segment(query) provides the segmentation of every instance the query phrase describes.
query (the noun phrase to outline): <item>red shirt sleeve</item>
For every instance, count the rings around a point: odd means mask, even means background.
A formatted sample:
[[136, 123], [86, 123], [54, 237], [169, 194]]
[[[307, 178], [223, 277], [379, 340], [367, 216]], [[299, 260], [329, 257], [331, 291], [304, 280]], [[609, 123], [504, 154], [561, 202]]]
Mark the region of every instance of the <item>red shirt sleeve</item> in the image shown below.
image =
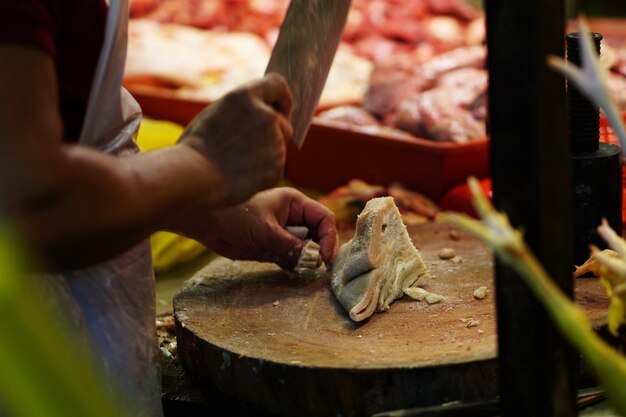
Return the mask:
[[108, 7], [105, 0], [0, 0], [0, 43], [11, 43], [36, 48], [48, 54], [55, 65], [59, 96], [60, 111], [63, 122], [65, 139], [69, 141], [77, 141], [81, 131], [93, 78], [98, 61], [104, 37]]
[[58, 23], [60, 16], [60, 6], [58, 0], [0, 0], [0, 43], [13, 43], [32, 46], [49, 53], [52, 57], [56, 56], [55, 40], [58, 30]]

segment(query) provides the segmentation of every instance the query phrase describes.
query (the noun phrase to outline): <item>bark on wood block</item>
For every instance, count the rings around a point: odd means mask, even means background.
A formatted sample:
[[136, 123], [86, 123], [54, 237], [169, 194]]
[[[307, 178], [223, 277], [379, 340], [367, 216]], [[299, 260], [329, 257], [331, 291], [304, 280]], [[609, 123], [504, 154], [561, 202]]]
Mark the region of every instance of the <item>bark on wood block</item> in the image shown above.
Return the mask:
[[[423, 288], [446, 297], [442, 303], [429, 304], [406, 297], [393, 303], [389, 312], [375, 313], [369, 320], [357, 324], [352, 322], [330, 292], [328, 275], [324, 270], [295, 277], [269, 264], [218, 259], [196, 274], [174, 299], [179, 355], [191, 377], [209, 391], [217, 390], [251, 406], [282, 416], [361, 416], [385, 410], [437, 404], [460, 399], [469, 401], [493, 398], [497, 395], [496, 370], [496, 339], [492, 252], [462, 231], [459, 238], [451, 239], [449, 226], [430, 223], [418, 227], [409, 227], [409, 232], [434, 278]], [[607, 300], [596, 279], [580, 279], [578, 287], [578, 300], [597, 326], [604, 324]], [[460, 259], [440, 259], [438, 252], [445, 247], [452, 248]], [[474, 298], [474, 290], [487, 286], [487, 296], [483, 299]], [[345, 241], [352, 235], [350, 230], [341, 237]]]

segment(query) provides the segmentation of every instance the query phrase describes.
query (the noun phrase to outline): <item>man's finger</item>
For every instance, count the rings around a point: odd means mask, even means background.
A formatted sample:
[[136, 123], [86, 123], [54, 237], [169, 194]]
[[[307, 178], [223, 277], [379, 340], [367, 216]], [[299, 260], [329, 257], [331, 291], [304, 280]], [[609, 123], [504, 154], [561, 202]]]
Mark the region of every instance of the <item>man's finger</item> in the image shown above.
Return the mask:
[[292, 96], [286, 81], [282, 76], [276, 73], [269, 73], [257, 84], [257, 90], [261, 99], [277, 111], [289, 119], [291, 117], [292, 105]]
[[292, 140], [293, 136], [293, 127], [290, 121], [286, 118], [281, 115], [279, 115], [276, 120], [278, 124], [278, 126], [282, 134], [285, 141], [286, 142]]
[[288, 224], [301, 225], [306, 225], [317, 238], [320, 248], [320, 252], [327, 265], [331, 263], [337, 251], [338, 245], [337, 233], [334, 214], [326, 207], [300, 193], [294, 195], [288, 220]]
[[276, 257], [284, 260], [292, 265], [296, 265], [303, 247], [304, 245], [304, 241], [294, 236], [285, 229], [279, 226], [268, 236], [268, 246]]

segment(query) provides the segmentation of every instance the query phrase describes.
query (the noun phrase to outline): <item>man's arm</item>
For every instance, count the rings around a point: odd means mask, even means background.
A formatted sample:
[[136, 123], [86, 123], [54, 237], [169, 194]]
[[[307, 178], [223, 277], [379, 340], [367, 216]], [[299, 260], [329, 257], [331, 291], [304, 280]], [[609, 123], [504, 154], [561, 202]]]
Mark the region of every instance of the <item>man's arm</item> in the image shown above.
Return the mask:
[[[291, 133], [284, 115], [275, 113], [263, 100], [263, 88], [273, 90], [282, 80], [267, 81], [256, 95], [256, 89], [244, 89], [210, 111], [206, 111], [188, 128], [179, 145], [151, 153], [122, 157], [111, 156], [82, 146], [63, 144], [54, 66], [48, 55], [35, 49], [0, 43], [0, 145], [0, 207], [44, 260], [58, 268], [78, 267], [103, 260], [133, 245], [153, 231], [170, 227], [169, 222], [187, 212], [195, 212], [245, 200], [258, 190], [273, 185], [280, 177], [284, 160], [284, 136]], [[260, 163], [247, 166], [251, 178], [241, 179], [237, 172], [241, 167], [223, 161], [233, 161], [235, 155], [256, 155]], [[241, 140], [251, 133], [234, 127], [230, 133], [220, 123], [221, 119], [239, 121], [234, 125], [250, 125], [256, 134], [253, 139]], [[244, 109], [245, 121], [238, 119], [239, 109]], [[225, 134], [225, 138], [207, 138], [213, 134]]]

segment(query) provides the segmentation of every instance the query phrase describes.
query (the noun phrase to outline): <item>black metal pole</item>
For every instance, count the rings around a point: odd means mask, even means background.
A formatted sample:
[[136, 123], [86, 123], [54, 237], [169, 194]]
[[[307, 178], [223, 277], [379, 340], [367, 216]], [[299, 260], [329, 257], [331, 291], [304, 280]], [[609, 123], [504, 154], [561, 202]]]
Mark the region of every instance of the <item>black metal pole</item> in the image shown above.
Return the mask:
[[[486, 0], [488, 63], [490, 78], [489, 102], [490, 114], [490, 159], [494, 202], [497, 208], [507, 213], [513, 225], [524, 229], [526, 241], [550, 274], [567, 294], [572, 294], [572, 205], [569, 152], [567, 138], [565, 80], [546, 65], [546, 57], [550, 54], [564, 56], [565, 13], [563, 0], [524, 1], [514, 0]], [[561, 337], [542, 307], [516, 273], [496, 262], [496, 289], [498, 320], [499, 384], [504, 416], [575, 416], [575, 395], [576, 355]]]
[[[610, 226], [617, 231], [622, 231], [622, 165], [621, 150], [617, 145], [599, 142], [599, 107], [590, 102], [568, 78], [567, 87], [567, 100], [574, 203], [573, 205], [574, 261], [576, 265], [581, 265], [590, 257], [589, 245], [593, 244], [603, 249], [608, 246], [596, 231], [603, 218], [607, 219]], [[566, 35], [567, 58], [570, 63], [577, 66], [581, 66], [580, 40], [583, 34], [575, 32]], [[597, 53], [600, 54], [602, 35], [597, 33], [591, 33]]]

